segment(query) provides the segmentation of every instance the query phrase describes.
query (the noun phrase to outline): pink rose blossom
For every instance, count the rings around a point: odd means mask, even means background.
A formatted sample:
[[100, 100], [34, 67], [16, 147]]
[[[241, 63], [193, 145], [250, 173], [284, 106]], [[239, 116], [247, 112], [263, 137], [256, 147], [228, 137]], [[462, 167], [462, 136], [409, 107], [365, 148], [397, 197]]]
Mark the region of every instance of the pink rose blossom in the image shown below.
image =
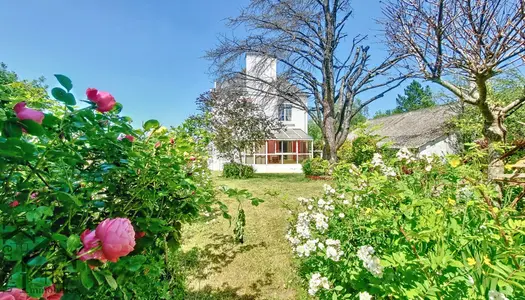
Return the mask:
[[19, 120], [32, 120], [40, 124], [42, 124], [42, 122], [44, 118], [44, 114], [40, 111], [32, 109], [26, 107], [26, 102], [19, 102], [14, 106], [14, 110], [16, 115]]
[[1, 292], [0, 293], [0, 300], [28, 300], [30, 299], [26, 292], [20, 289], [16, 288], [13, 288], [7, 291]]
[[101, 249], [95, 251], [91, 253], [85, 254], [95, 248], [100, 246], [100, 240], [96, 236], [96, 232], [86, 229], [81, 235], [80, 237], [84, 247], [79, 251], [78, 255], [80, 260], [84, 261], [89, 260], [98, 260], [102, 262], [106, 262], [107, 260], [103, 253]]
[[159, 148], [161, 146], [161, 142], [159, 141], [156, 143], [155, 143], [154, 147], [157, 148]]
[[123, 218], [118, 218], [114, 219], [106, 219], [96, 227], [96, 237], [100, 240], [102, 247], [102, 251], [105, 257], [110, 261], [117, 262], [120, 257], [128, 255], [134, 249], [135, 243], [135, 232], [129, 219]]
[[134, 142], [134, 138], [135, 139], [132, 135], [127, 135], [124, 137], [130, 141], [130, 142]]
[[93, 88], [88, 88], [86, 91], [87, 98], [91, 101], [94, 102], [97, 106], [97, 110], [102, 113], [106, 112], [111, 111], [116, 104], [116, 102], [114, 98], [110, 93], [102, 91], [98, 91], [97, 89]]
[[38, 194], [37, 192], [34, 192], [30, 194], [30, 198], [33, 199], [37, 198]]
[[13, 208], [18, 206], [19, 205], [19, 201], [16, 200], [12, 202], [8, 205]]
[[188, 158], [192, 161], [195, 161], [196, 159], [196, 157], [194, 156], [190, 156], [190, 158]]

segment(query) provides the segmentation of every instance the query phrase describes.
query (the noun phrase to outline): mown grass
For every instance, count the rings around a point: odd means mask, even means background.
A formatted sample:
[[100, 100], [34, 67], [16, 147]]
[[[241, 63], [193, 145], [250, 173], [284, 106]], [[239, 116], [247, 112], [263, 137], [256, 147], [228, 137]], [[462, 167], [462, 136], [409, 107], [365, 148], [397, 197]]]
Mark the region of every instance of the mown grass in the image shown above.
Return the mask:
[[[298, 278], [290, 247], [285, 238], [287, 227], [290, 207], [296, 207], [296, 198], [300, 196], [308, 197], [321, 194], [324, 181], [312, 181], [299, 174], [256, 174], [255, 178], [239, 180], [230, 180], [215, 175], [216, 186], [225, 185], [232, 188], [245, 189], [266, 201], [257, 207], [252, 206], [248, 203], [243, 204], [246, 215], [245, 240], [243, 244], [234, 243], [233, 228], [228, 221], [219, 216], [184, 228], [183, 245], [183, 256], [187, 267], [188, 293], [184, 299], [214, 300], [219, 299], [301, 299], [306, 297]], [[219, 193], [221, 200], [229, 206], [232, 214], [236, 214], [237, 202]]]

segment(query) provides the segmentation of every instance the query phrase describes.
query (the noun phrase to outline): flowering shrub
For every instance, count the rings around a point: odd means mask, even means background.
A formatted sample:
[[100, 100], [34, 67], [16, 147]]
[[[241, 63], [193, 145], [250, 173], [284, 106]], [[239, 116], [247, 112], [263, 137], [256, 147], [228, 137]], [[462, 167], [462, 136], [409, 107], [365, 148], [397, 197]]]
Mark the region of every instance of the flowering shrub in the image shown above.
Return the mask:
[[62, 112], [52, 113], [35, 109], [23, 102], [0, 102], [0, 110], [5, 116], [0, 119], [0, 199], [0, 262], [2, 266], [0, 273], [0, 299], [121, 299], [170, 298], [176, 278], [172, 277], [168, 262], [170, 251], [176, 250], [179, 244], [181, 224], [195, 219], [201, 211], [209, 211], [214, 203], [210, 175], [206, 165], [206, 150], [209, 140], [208, 133], [191, 119], [177, 128], [167, 129], [154, 120], [145, 121], [142, 129], [132, 129], [130, 117], [119, 115], [122, 107], [110, 93], [91, 88], [86, 91], [88, 107], [77, 108], [71, 81], [63, 75], [55, 75], [62, 87], [53, 88], [51, 93], [55, 99], [62, 103]]
[[405, 149], [389, 160], [377, 153], [359, 167], [342, 163], [333, 170], [337, 188], [326, 185], [324, 195], [319, 198], [299, 198], [300, 208], [294, 216], [287, 237], [301, 263], [300, 273], [309, 285], [309, 293], [323, 299], [521, 299], [525, 297], [524, 284], [525, 223], [523, 212], [517, 205], [524, 188], [513, 186], [499, 186], [487, 182], [473, 157], [466, 157], [467, 164], [458, 158], [417, 157]]

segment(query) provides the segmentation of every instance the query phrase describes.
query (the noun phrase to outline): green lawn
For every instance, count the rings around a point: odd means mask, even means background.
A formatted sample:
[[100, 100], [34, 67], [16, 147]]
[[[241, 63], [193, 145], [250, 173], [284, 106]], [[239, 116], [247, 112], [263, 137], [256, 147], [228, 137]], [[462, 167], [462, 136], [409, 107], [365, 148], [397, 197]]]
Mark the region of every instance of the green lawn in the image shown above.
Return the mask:
[[[299, 283], [290, 248], [285, 238], [288, 223], [289, 211], [288, 207], [295, 207], [299, 196], [308, 197], [321, 194], [324, 181], [310, 181], [301, 174], [280, 175], [274, 174], [258, 174], [255, 178], [240, 180], [231, 180], [216, 176], [216, 186], [225, 185], [233, 188], [246, 189], [266, 201], [255, 208], [248, 203], [244, 205], [246, 216], [245, 240], [243, 244], [233, 243], [233, 227], [230, 227], [229, 222], [221, 217], [217, 217], [212, 221], [198, 223], [184, 228], [183, 246], [184, 256], [192, 258], [193, 266], [188, 272], [189, 295], [185, 299], [303, 299], [305, 294]], [[235, 213], [236, 203], [234, 199], [229, 199], [223, 195], [218, 195], [230, 208], [231, 214]]]

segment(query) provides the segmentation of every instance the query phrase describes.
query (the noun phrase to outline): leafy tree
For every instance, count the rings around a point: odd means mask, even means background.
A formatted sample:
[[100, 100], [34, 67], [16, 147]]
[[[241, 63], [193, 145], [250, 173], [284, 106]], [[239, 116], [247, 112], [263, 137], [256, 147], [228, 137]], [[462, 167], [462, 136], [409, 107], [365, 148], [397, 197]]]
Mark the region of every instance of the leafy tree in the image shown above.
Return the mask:
[[[0, 63], [0, 101], [2, 101], [6, 107], [11, 107], [18, 102], [24, 101], [31, 107], [42, 109], [50, 109], [54, 108], [58, 109], [57, 102], [50, 99], [46, 91], [47, 87], [44, 82], [45, 78], [41, 77], [35, 80], [21, 80], [15, 72], [8, 70], [6, 63]], [[0, 112], [0, 117], [4, 116], [4, 112]]]
[[[525, 37], [525, 4], [523, 0], [494, 1], [490, 0], [466, 1], [440, 0], [389, 0], [384, 7], [386, 41], [392, 54], [405, 55], [403, 61], [414, 75], [438, 84], [456, 96], [462, 102], [477, 108], [482, 117], [483, 133], [488, 142], [490, 163], [487, 171], [491, 178], [498, 178], [504, 171], [504, 165], [500, 158], [502, 153], [500, 144], [505, 140], [506, 133], [505, 120], [520, 108], [525, 102], [525, 87], [520, 88], [521, 93], [505, 106], [490, 104], [488, 91], [491, 79], [499, 77], [503, 72], [523, 65]], [[449, 81], [454, 77], [462, 79], [458, 82]], [[461, 86], [460, 81], [468, 82], [466, 86]]]
[[221, 88], [202, 94], [197, 100], [197, 104], [202, 112], [209, 118], [209, 128], [213, 135], [213, 145], [217, 149], [221, 156], [233, 162], [238, 161], [240, 163], [241, 153], [246, 152], [250, 152], [260, 145], [264, 144], [265, 141], [274, 137], [274, 131], [279, 130], [282, 125], [277, 119], [266, 115], [263, 108], [249, 99], [245, 97], [243, 91], [235, 88]]
[[[348, 36], [346, 28], [352, 18], [351, 0], [329, 0], [307, 1], [277, 0], [252, 0], [239, 16], [229, 20], [232, 27], [244, 27], [248, 35], [242, 38], [223, 37], [216, 48], [207, 53], [207, 57], [213, 62], [214, 70], [219, 77], [241, 77], [246, 81], [249, 88], [267, 95], [280, 97], [309, 113], [311, 118], [321, 129], [325, 143], [324, 156], [333, 162], [337, 160], [337, 150], [347, 139], [352, 121], [364, 107], [382, 97], [389, 91], [398, 86], [406, 77], [392, 72], [399, 59], [398, 55], [379, 59], [377, 64], [371, 62], [370, 47], [365, 45], [366, 35], [358, 35], [352, 38]], [[279, 75], [276, 80], [261, 76], [252, 76], [240, 70], [238, 63], [246, 53], [254, 53], [262, 57], [275, 58], [279, 63]], [[305, 93], [311, 101], [303, 102]], [[363, 97], [362, 102], [357, 104], [358, 97]], [[313, 103], [313, 107], [309, 107], [307, 103]]]
[[431, 107], [436, 105], [436, 103], [432, 96], [432, 92], [429, 86], [423, 87], [418, 81], [414, 80], [406, 87], [404, 91], [404, 95], [398, 95], [396, 101], [397, 105], [395, 109], [391, 110], [386, 110], [385, 112], [379, 111], [374, 115], [374, 119], [375, 118], [397, 114], [416, 110], [424, 108]]
[[[493, 79], [488, 86], [488, 101], [493, 105], [498, 105], [502, 106], [510, 103], [519, 96], [525, 83], [525, 76], [521, 75], [517, 70], [513, 70], [504, 74], [500, 77]], [[464, 106], [461, 114], [454, 121], [458, 128], [463, 142], [468, 143], [473, 142], [477, 140], [484, 139], [483, 132], [483, 118], [478, 112], [476, 107], [468, 106]], [[525, 109], [520, 109], [506, 119], [506, 127], [507, 131], [506, 138], [506, 143], [512, 143], [525, 138]]]

